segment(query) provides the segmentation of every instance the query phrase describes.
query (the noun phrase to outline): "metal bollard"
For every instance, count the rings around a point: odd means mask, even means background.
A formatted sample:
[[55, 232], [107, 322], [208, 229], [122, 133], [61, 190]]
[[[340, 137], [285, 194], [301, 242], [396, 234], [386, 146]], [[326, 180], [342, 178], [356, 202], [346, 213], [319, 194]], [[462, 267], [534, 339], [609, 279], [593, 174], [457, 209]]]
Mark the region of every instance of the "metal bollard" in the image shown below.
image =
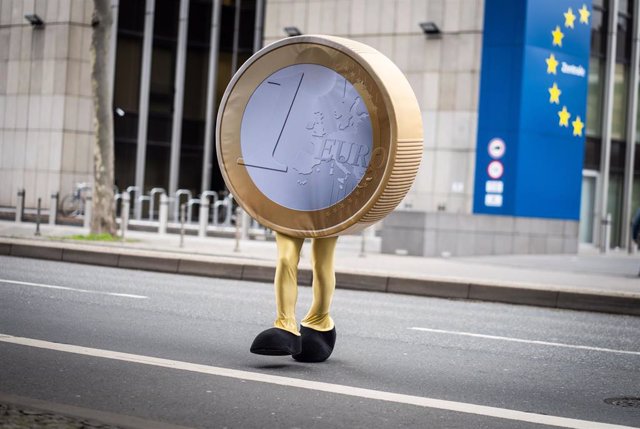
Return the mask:
[[[214, 211], [213, 209], [213, 225], [216, 225], [218, 221], [218, 206], [219, 208], [218, 199], [218, 194], [214, 191], [209, 190], [203, 192], [200, 196], [201, 203], [207, 205], [207, 215], [206, 222], [208, 226], [209, 220], [209, 210], [213, 204]], [[200, 213], [201, 213], [200, 220], [202, 217], [202, 205], [201, 206]], [[210, 203], [209, 197], [213, 198]], [[206, 236], [206, 229], [205, 234]]]
[[121, 238], [124, 240], [128, 226], [130, 206], [130, 195], [128, 192], [122, 194], [122, 199], [121, 222]]
[[192, 218], [193, 214], [193, 205], [197, 204], [200, 205], [200, 199], [198, 199], [190, 198], [187, 203], [187, 211], [186, 218], [188, 223], [191, 224], [193, 220]]
[[608, 212], [603, 222], [604, 228], [604, 247], [603, 252], [607, 254], [610, 250], [611, 230], [611, 214], [609, 213]]
[[37, 203], [36, 223], [36, 227], [35, 236], [39, 236], [41, 235], [40, 230], [40, 225], [41, 205], [41, 198], [38, 198]]
[[136, 211], [136, 220], [141, 220], [142, 218], [142, 214], [144, 207], [144, 201], [148, 201], [150, 206], [150, 196], [142, 195], [140, 195], [137, 199], [137, 203], [140, 208], [140, 209]]
[[201, 195], [200, 201], [199, 216], [199, 226], [198, 237], [206, 237], [206, 232], [208, 224], [209, 218], [209, 210], [210, 206], [209, 203], [209, 199]]
[[58, 204], [59, 194], [60, 193], [56, 192], [51, 194], [51, 198], [49, 212], [49, 217], [48, 221], [49, 225], [55, 225], [56, 223], [58, 208]]
[[137, 186], [128, 186], [126, 189], [126, 193], [129, 194], [129, 208], [133, 200], [134, 204], [135, 213], [136, 217], [138, 212], [141, 212], [141, 208], [139, 204], [137, 204], [137, 201], [134, 196], [130, 195], [133, 193], [136, 197], [141, 191]]
[[239, 205], [236, 209], [236, 220], [235, 239], [235, 243], [234, 252], [239, 252], [240, 250], [241, 228], [241, 217], [242, 219], [241, 209]]
[[192, 197], [192, 192], [186, 189], [180, 189], [176, 191], [174, 205], [175, 203], [174, 210], [174, 221], [179, 221], [179, 215], [180, 199], [182, 195], [186, 195], [187, 197], [187, 201], [191, 199]]
[[231, 226], [231, 221], [233, 210], [233, 197], [230, 193], [225, 199], [226, 206], [226, 217], [224, 223], [226, 225]]
[[[249, 239], [249, 230], [251, 222], [251, 218], [247, 212], [243, 210], [241, 210], [241, 233], [242, 231], [241, 237], [244, 241]], [[238, 221], [237, 217], [235, 221]]]
[[114, 211], [116, 214], [117, 217], [117, 214], [119, 206], [120, 201], [121, 203], [122, 197], [122, 193], [116, 193], [114, 196]]
[[15, 219], [16, 224], [17, 223], [21, 223], [23, 219], [24, 212], [25, 196], [25, 190], [23, 189], [18, 191], [17, 196]]
[[184, 247], [184, 243], [185, 223], [185, 214], [186, 206], [187, 205], [183, 204], [180, 207], [180, 220], [181, 224], [180, 235], [180, 246], [178, 247], [182, 248]]
[[607, 214], [604, 218], [600, 223], [600, 253], [609, 253], [609, 247], [611, 243], [611, 213], [607, 213]]
[[91, 223], [92, 211], [92, 197], [93, 196], [89, 195], [85, 197], [84, 217], [83, 222], [83, 226], [86, 228], [90, 228]]
[[165, 190], [162, 188], [155, 187], [157, 188], [152, 188], [150, 192], [149, 213], [149, 220], [152, 221], [154, 220], [155, 204], [155, 198], [156, 194], [166, 194]]
[[226, 205], [225, 204], [225, 202], [221, 200], [217, 201], [215, 201], [213, 205], [213, 224], [218, 226], [219, 222], [219, 214], [220, 206]]
[[165, 193], [160, 194], [159, 220], [159, 225], [158, 232], [161, 234], [166, 234], [167, 228], [168, 219], [169, 205], [169, 199]]

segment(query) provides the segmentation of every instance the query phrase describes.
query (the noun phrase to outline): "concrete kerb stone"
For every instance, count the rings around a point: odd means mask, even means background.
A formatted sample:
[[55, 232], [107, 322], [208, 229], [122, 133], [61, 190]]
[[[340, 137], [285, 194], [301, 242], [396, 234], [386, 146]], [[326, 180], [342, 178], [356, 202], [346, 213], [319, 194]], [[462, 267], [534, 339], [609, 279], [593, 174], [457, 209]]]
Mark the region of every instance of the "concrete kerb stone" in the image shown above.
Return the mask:
[[0, 255], [10, 255], [11, 251], [11, 245], [6, 243], [0, 243]]
[[242, 280], [264, 282], [272, 282], [274, 278], [275, 274], [275, 266], [248, 265], [244, 265], [242, 273]]
[[520, 288], [471, 283], [469, 286], [469, 293], [468, 298], [474, 300], [498, 302], [548, 307], [557, 307], [558, 297], [558, 292], [556, 291]]
[[179, 259], [166, 258], [151, 256], [141, 256], [137, 255], [121, 254], [118, 261], [118, 267], [122, 268], [137, 269], [150, 271], [154, 271], [170, 273], [178, 273]]
[[12, 256], [25, 257], [39, 259], [56, 260], [61, 261], [62, 259], [63, 249], [51, 247], [34, 245], [12, 244], [11, 246], [10, 255]]
[[243, 264], [222, 263], [200, 260], [180, 259], [178, 265], [178, 273], [183, 274], [203, 276], [221, 278], [234, 279], [238, 280], [242, 279], [243, 271]]
[[108, 253], [93, 251], [70, 249], [63, 249], [62, 260], [68, 262], [87, 264], [105, 266], [117, 267], [119, 263], [119, 254], [115, 253]]
[[393, 277], [389, 277], [388, 281], [387, 292], [414, 295], [458, 299], [468, 299], [469, 295], [469, 284], [462, 282], [453, 282], [444, 280], [418, 279]]
[[341, 272], [336, 272], [336, 287], [340, 288], [349, 289], [382, 292], [387, 292], [388, 277], [384, 276], [378, 276], [366, 274], [347, 273]]
[[560, 292], [558, 298], [558, 307], [567, 309], [593, 311], [621, 314], [640, 315], [640, 298], [617, 296], [611, 296], [591, 294], [585, 294], [566, 292]]

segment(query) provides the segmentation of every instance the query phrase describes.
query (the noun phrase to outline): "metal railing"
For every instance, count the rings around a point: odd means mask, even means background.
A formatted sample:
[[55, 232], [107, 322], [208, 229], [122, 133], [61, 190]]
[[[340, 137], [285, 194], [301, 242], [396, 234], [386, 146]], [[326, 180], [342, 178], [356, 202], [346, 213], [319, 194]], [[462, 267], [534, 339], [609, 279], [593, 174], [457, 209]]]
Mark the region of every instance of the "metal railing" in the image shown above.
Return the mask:
[[[271, 232], [238, 208], [233, 196], [227, 192], [221, 193], [210, 190], [203, 192], [196, 198], [189, 189], [178, 189], [174, 195], [167, 195], [163, 188], [154, 187], [146, 195], [135, 186], [128, 186], [124, 191], [114, 193], [114, 208], [120, 228], [119, 234], [124, 237], [127, 229], [132, 225], [138, 225], [155, 227], [159, 233], [164, 234], [170, 227], [174, 231], [179, 228], [182, 220], [187, 230], [196, 230], [199, 237], [206, 237], [208, 232], [216, 232], [233, 233], [236, 227], [242, 225], [242, 239], [251, 236], [269, 236]], [[85, 227], [89, 227], [91, 212], [91, 188], [85, 185], [82, 189], [83, 204], [74, 216], [80, 219]], [[49, 224], [55, 225], [61, 203], [60, 194], [56, 192], [50, 195]], [[22, 222], [24, 218], [25, 191], [21, 188], [17, 194], [15, 221]], [[180, 215], [181, 206], [185, 209], [184, 219]]]

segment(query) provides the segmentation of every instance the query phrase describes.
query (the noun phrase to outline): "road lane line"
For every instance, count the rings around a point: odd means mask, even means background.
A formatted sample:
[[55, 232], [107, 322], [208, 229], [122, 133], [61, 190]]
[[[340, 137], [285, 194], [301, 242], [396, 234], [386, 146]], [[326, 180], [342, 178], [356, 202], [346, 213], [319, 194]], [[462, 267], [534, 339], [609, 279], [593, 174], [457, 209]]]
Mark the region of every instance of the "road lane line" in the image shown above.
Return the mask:
[[52, 342], [22, 337], [16, 337], [0, 333], [0, 342], [95, 357], [160, 367], [243, 380], [311, 390], [403, 404], [503, 419], [574, 429], [640, 429], [626, 426], [533, 413], [501, 408], [401, 394], [349, 386], [273, 375], [165, 359], [154, 357]]
[[36, 283], [19, 281], [4, 279], [0, 279], [0, 283], [5, 283], [26, 286], [44, 288], [60, 290], [72, 291], [82, 293], [96, 294], [129, 298], [138, 299], [148, 299], [148, 297], [140, 295], [109, 292], [98, 291], [75, 288], [68, 287]]
[[453, 331], [427, 328], [417, 327], [411, 327], [410, 330], [422, 331], [426, 332], [473, 337], [514, 342], [560, 347], [594, 351], [611, 353], [637, 355], [640, 356], [640, 352], [636, 351], [622, 350], [596, 347], [580, 345], [576, 345], [542, 341], [534, 340], [530, 340], [508, 337], [479, 334], [459, 331]]

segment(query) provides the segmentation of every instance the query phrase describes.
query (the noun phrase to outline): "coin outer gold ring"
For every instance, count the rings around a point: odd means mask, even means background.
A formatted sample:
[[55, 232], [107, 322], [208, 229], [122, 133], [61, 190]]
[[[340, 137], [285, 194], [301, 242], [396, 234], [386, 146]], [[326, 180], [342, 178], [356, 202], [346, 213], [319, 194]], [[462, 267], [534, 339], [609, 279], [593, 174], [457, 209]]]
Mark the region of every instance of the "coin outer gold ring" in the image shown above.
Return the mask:
[[[291, 236], [319, 238], [358, 232], [382, 219], [400, 203], [412, 185], [422, 159], [423, 137], [421, 114], [417, 100], [404, 74], [383, 54], [362, 43], [338, 37], [319, 35], [305, 35], [285, 39], [271, 44], [254, 54], [234, 75], [223, 96], [218, 114], [216, 133], [216, 151], [221, 172], [227, 186], [236, 200], [248, 214], [264, 226]], [[373, 140], [369, 167], [356, 188], [343, 200], [327, 208], [310, 211], [293, 210], [273, 202], [260, 191], [250, 177], [246, 166], [238, 162], [241, 158], [240, 132], [243, 114], [251, 96], [263, 80], [280, 69], [295, 64], [316, 64], [330, 68], [345, 77], [356, 89], [367, 108], [371, 120]]]

